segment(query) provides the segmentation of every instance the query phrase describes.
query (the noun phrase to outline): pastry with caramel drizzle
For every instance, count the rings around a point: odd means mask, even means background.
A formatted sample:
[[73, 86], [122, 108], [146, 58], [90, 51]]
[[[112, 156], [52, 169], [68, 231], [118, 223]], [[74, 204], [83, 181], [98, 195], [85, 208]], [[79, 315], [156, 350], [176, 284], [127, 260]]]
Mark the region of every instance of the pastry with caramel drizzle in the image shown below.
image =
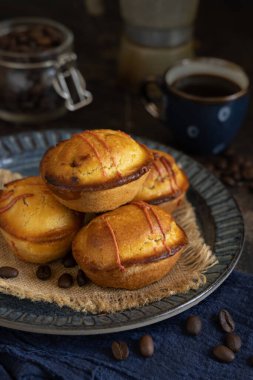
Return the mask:
[[187, 238], [184, 231], [178, 226], [172, 216], [159, 207], [151, 205], [141, 201], [136, 201], [124, 206], [96, 217], [87, 225], [80, 230], [74, 239], [72, 246], [72, 252], [78, 264], [88, 277], [96, 284], [103, 287], [121, 288], [130, 289], [137, 289], [145, 286], [157, 281], [166, 275], [173, 267], [180, 257], [187, 242]]
[[102, 130], [88, 130], [74, 135], [68, 140], [61, 142], [54, 147], [48, 150], [41, 161], [40, 170], [42, 178], [48, 187], [60, 202], [71, 209], [84, 212], [102, 212], [114, 209], [122, 205], [131, 201], [136, 195], [146, 178], [153, 159], [152, 153], [144, 146], [134, 140], [122, 131]]
[[5, 185], [4, 189], [0, 191], [0, 230], [11, 250], [17, 257], [25, 261], [33, 263], [46, 263], [61, 257], [65, 255], [71, 247], [72, 241], [74, 236], [81, 227], [82, 218], [80, 214], [68, 209], [56, 200], [44, 183], [41, 178], [33, 176], [11, 182]]
[[173, 212], [181, 203], [184, 198], [189, 185], [187, 177], [183, 170], [177, 165], [173, 157], [167, 153], [156, 150], [152, 150], [154, 156], [154, 160], [150, 172], [135, 198], [135, 200], [142, 200], [151, 204], [158, 205], [168, 212]]

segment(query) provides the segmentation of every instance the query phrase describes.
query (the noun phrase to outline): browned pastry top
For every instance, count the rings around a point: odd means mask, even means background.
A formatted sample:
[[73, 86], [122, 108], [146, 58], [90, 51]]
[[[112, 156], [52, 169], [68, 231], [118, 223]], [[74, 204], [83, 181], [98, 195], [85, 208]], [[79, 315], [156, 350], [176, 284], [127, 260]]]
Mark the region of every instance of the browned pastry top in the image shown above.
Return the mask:
[[122, 185], [138, 178], [148, 171], [153, 159], [152, 155], [148, 149], [134, 140], [128, 135], [121, 131], [101, 129], [102, 130], [88, 130], [74, 135], [68, 140], [61, 142], [54, 147], [48, 150], [44, 156], [41, 163], [41, 174], [44, 180], [50, 185], [60, 188], [72, 191], [90, 191], [110, 188]]
[[40, 177], [33, 176], [21, 179], [8, 183], [0, 193], [0, 227], [7, 232], [14, 236], [24, 240], [37, 241], [48, 241], [62, 238], [78, 228], [81, 224], [81, 216], [76, 212], [70, 210], [58, 202], [50, 192]]
[[100, 270], [109, 271], [117, 268], [122, 271], [127, 267], [136, 264], [142, 264], [163, 259], [174, 254], [187, 244], [187, 238], [184, 232], [176, 223], [172, 216], [156, 206], [153, 206], [143, 202], [134, 202], [107, 213], [101, 215], [92, 220], [89, 224], [81, 229], [76, 236], [73, 242], [73, 253], [77, 261], [80, 265], [94, 271]]
[[152, 164], [151, 169], [142, 187], [137, 194], [134, 200], [141, 200], [156, 204], [175, 199], [183, 193], [187, 191], [189, 184], [187, 177], [183, 170], [177, 165], [174, 159], [170, 154], [161, 151], [155, 150], [151, 150], [154, 156], [154, 160]]

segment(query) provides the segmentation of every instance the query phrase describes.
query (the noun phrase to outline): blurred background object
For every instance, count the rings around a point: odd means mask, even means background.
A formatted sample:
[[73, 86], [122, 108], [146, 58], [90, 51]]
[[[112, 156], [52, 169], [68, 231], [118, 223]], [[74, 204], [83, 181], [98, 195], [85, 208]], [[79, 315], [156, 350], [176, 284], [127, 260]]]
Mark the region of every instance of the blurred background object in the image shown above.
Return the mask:
[[120, 0], [120, 9], [124, 24], [124, 31], [121, 42], [119, 57], [119, 74], [121, 83], [129, 85], [133, 89], [138, 90], [140, 82], [149, 75], [154, 74], [161, 74], [171, 65], [183, 58], [188, 58], [194, 56], [193, 32], [194, 28], [194, 24], [199, 2], [198, 0], [158, 0], [154, 1], [150, 0]]
[[61, 24], [49, 19], [31, 17], [29, 18], [14, 18], [0, 23], [0, 118], [11, 122], [22, 123], [39, 123], [54, 119], [64, 114], [66, 110], [73, 111], [89, 104], [92, 100], [91, 92], [87, 91], [84, 79], [76, 66], [76, 55], [73, 51], [73, 35], [71, 31]]

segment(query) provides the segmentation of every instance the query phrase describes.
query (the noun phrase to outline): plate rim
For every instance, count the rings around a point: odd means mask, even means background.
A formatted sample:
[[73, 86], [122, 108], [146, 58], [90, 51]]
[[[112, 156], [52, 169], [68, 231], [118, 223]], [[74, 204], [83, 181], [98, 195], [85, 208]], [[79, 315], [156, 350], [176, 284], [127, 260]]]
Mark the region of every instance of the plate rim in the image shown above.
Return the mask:
[[[172, 308], [166, 311], [163, 311], [153, 316], [149, 316], [142, 320], [131, 323], [131, 320], [120, 325], [105, 327], [107, 326], [98, 326], [88, 327], [82, 324], [82, 328], [76, 328], [72, 326], [67, 328], [53, 325], [50, 327], [44, 325], [31, 324], [8, 319], [0, 316], [0, 326], [27, 332], [40, 333], [55, 335], [95, 335], [108, 333], [112, 333], [135, 329], [157, 323], [181, 313], [186, 310], [194, 306], [211, 294], [224, 282], [234, 269], [242, 253], [244, 244], [245, 234], [244, 222], [242, 214], [236, 200], [224, 185], [202, 165], [186, 154], [185, 153], [153, 140], [139, 136], [134, 136], [137, 140], [140, 139], [143, 143], [157, 144], [160, 148], [180, 156], [188, 161], [192, 164], [197, 165], [206, 173], [210, 174], [215, 180], [226, 192], [233, 204], [233, 209], [235, 209], [240, 220], [240, 225], [241, 229], [239, 246], [233, 258], [228, 266], [218, 277], [215, 281], [198, 294], [183, 303]], [[34, 137], [34, 134], [44, 136], [53, 134], [61, 136], [65, 134], [72, 134], [81, 131], [81, 129], [73, 128], [66, 128], [62, 129], [45, 129], [45, 130], [21, 132], [16, 134], [11, 134], [0, 137], [0, 144], [13, 138], [19, 140], [25, 137]], [[0, 165], [3, 158], [0, 152]], [[18, 302], [23, 302], [17, 296]], [[102, 313], [99, 315], [108, 315], [108, 313]], [[154, 301], [151, 305], [160, 301]], [[137, 310], [140, 308], [133, 308], [132, 310]], [[112, 314], [124, 313], [124, 311]], [[131, 309], [127, 310], [131, 313]], [[60, 139], [55, 140], [60, 142]]]

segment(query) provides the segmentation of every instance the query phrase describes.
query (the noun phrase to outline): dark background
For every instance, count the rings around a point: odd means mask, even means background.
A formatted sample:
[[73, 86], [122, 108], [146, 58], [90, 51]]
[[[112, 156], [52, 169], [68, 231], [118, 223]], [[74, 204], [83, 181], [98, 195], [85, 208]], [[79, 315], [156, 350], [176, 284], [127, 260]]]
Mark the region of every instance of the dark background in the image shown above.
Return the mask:
[[[57, 20], [69, 27], [73, 31], [75, 38], [75, 50], [78, 55], [78, 61], [79, 67], [87, 82], [87, 86], [94, 96], [94, 102], [86, 108], [73, 113], [69, 113], [59, 120], [36, 126], [37, 129], [54, 128], [111, 128], [120, 129], [173, 145], [174, 143], [165, 127], [146, 113], [138, 96], [121, 87], [118, 82], [118, 54], [121, 35], [123, 27], [119, 12], [118, 1], [114, 0], [105, 0], [105, 14], [97, 17], [88, 15], [85, 8], [85, 2], [80, 0], [21, 0], [0, 0], [0, 16], [2, 20], [15, 17], [24, 17], [28, 16], [47, 17]], [[241, 0], [201, 0], [195, 25], [195, 36], [194, 41], [196, 54], [224, 58], [235, 62], [243, 67], [253, 83], [253, 1]], [[231, 190], [238, 201], [243, 213], [246, 224], [246, 242], [243, 256], [239, 264], [239, 268], [253, 273], [253, 195], [245, 186]], [[252, 104], [253, 100], [252, 95], [249, 110], [245, 123], [233, 144], [237, 154], [253, 160], [253, 130], [252, 126], [253, 114]], [[0, 122], [0, 135], [8, 134], [26, 130], [35, 130], [34, 126], [21, 126]]]

